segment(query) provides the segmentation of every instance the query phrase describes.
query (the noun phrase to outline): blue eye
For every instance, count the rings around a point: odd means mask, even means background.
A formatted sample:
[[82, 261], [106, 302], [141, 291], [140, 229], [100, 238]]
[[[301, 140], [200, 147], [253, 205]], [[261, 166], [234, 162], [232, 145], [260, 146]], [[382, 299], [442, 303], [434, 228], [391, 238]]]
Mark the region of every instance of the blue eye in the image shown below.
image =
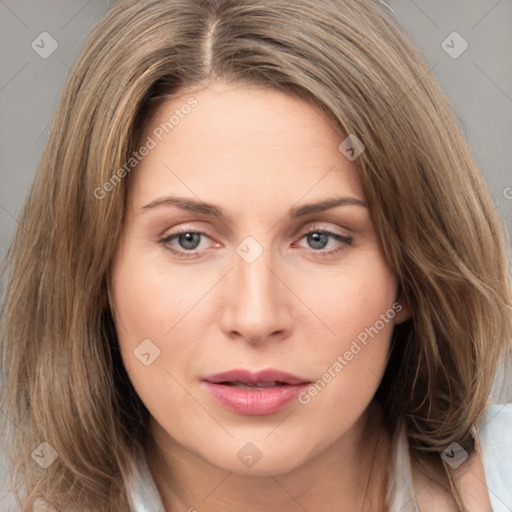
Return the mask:
[[[343, 250], [348, 246], [352, 244], [353, 240], [351, 237], [347, 237], [335, 232], [321, 229], [306, 232], [301, 238], [301, 240], [306, 238], [307, 242], [311, 248], [315, 249], [314, 252], [322, 256], [327, 256], [336, 254]], [[338, 244], [334, 249], [324, 250], [330, 240], [335, 240]]]
[[[335, 232], [323, 229], [316, 229], [303, 234], [299, 240], [306, 239], [309, 246], [314, 254], [323, 257], [327, 257], [337, 254], [345, 249], [353, 243], [353, 239]], [[210, 238], [204, 232], [191, 230], [186, 228], [163, 238], [160, 242], [166, 249], [180, 257], [187, 258], [199, 256], [200, 249], [198, 249], [201, 242], [202, 237]], [[325, 250], [331, 240], [335, 242], [335, 247]], [[177, 243], [178, 247], [174, 244]]]
[[[200, 243], [202, 236], [208, 237], [204, 232], [185, 229], [169, 236], [159, 242], [172, 252], [185, 257], [190, 256], [182, 253], [188, 252], [194, 255], [197, 248]], [[176, 239], [182, 250], [177, 250], [170, 245]]]
[[196, 249], [199, 244], [202, 234], [197, 232], [187, 232], [185, 233], [181, 233], [172, 237], [177, 239], [181, 247], [188, 250], [192, 250]]

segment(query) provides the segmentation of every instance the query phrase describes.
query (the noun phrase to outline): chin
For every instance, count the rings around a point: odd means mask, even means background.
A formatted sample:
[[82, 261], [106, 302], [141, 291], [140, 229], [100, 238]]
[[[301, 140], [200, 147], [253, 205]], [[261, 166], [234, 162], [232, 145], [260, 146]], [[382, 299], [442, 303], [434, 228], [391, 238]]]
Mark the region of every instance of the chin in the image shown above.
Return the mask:
[[294, 446], [284, 447], [278, 443], [270, 443], [263, 440], [253, 442], [246, 440], [234, 443], [234, 450], [231, 446], [220, 452], [205, 454], [197, 453], [204, 459], [223, 470], [245, 475], [268, 477], [268, 473], [275, 475], [289, 473], [304, 464], [309, 458], [308, 453], [304, 452], [299, 452], [296, 448], [302, 443], [298, 443]]

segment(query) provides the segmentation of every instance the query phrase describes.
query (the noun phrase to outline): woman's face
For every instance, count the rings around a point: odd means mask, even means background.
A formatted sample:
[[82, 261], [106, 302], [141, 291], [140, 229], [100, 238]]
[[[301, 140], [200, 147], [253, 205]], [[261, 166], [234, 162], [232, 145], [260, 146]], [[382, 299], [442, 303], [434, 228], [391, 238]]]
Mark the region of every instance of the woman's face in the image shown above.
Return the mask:
[[[311, 105], [274, 90], [216, 83], [203, 90], [186, 93], [162, 105], [147, 125], [137, 157], [141, 161], [131, 175], [125, 229], [112, 266], [111, 291], [122, 358], [134, 387], [151, 414], [153, 433], [221, 468], [237, 472], [283, 472], [298, 467], [354, 432], [384, 373], [393, 326], [404, 319], [405, 309], [396, 303], [397, 279], [387, 264], [373, 227], [355, 165], [338, 147], [343, 139]], [[325, 209], [315, 205], [339, 200], [338, 204]]]

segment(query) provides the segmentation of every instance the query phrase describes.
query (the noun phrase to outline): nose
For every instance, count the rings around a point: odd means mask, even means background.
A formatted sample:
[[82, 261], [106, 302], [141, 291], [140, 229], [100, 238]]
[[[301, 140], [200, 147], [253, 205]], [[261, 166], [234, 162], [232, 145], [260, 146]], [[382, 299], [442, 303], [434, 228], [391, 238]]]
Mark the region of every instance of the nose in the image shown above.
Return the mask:
[[293, 327], [292, 304], [293, 293], [287, 285], [286, 280], [287, 272], [280, 267], [276, 268], [270, 249], [265, 249], [252, 263], [237, 254], [233, 255], [234, 268], [225, 278], [223, 307], [220, 316], [221, 329], [231, 338], [240, 338], [253, 345], [263, 343], [269, 340], [278, 341], [290, 336]]

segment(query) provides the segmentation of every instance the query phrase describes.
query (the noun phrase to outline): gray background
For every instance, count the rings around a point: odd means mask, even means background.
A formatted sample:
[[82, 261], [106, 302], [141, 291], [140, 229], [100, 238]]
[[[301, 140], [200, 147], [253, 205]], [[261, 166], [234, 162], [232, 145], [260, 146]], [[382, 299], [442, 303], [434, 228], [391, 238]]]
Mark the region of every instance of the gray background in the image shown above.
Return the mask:
[[[390, 5], [424, 55], [456, 110], [462, 127], [468, 138], [490, 187], [496, 203], [510, 234], [512, 223], [512, 0], [414, 0], [388, 0]], [[63, 84], [87, 36], [113, 1], [97, 0], [0, 0], [0, 119], [0, 257], [4, 253], [46, 139], [50, 120]], [[456, 59], [446, 53], [441, 44], [455, 30], [468, 44], [468, 49]], [[0, 468], [0, 511], [16, 510], [12, 504], [8, 483]], [[512, 384], [503, 385], [500, 379], [492, 398], [497, 402], [512, 400]], [[42, 58], [31, 46], [33, 41], [39, 44], [40, 52], [51, 49], [47, 36], [38, 37], [47, 31], [59, 46], [48, 58]], [[452, 54], [461, 49], [463, 41], [453, 37], [446, 40]]]

